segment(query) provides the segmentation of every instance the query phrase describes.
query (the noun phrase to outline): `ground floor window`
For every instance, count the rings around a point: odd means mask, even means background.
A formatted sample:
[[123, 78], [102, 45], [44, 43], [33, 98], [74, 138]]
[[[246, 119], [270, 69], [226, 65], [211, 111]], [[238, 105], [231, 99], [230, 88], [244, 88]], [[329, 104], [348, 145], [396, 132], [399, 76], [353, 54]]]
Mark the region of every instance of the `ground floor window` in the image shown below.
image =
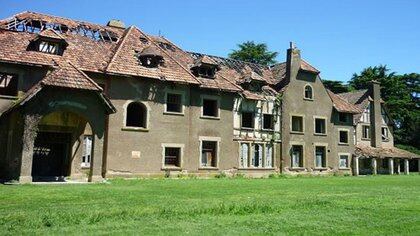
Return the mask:
[[273, 167], [273, 145], [270, 143], [265, 144], [263, 143], [240, 143], [240, 168], [255, 167], [260, 168], [265, 167], [269, 168]]
[[326, 147], [324, 146], [316, 146], [315, 149], [315, 163], [317, 168], [321, 168], [326, 167]]
[[295, 168], [299, 167], [303, 167], [303, 146], [301, 145], [293, 145], [292, 148], [292, 167]]
[[349, 168], [349, 155], [345, 154], [340, 154], [339, 157], [339, 168]]
[[217, 154], [218, 142], [216, 141], [202, 141], [201, 146], [201, 166], [204, 167], [217, 167]]
[[93, 136], [91, 135], [85, 135], [83, 139], [83, 153], [82, 158], [81, 167], [85, 168], [89, 168], [91, 163], [92, 151]]
[[177, 147], [165, 147], [165, 151], [164, 164], [165, 167], [181, 167], [181, 148]]

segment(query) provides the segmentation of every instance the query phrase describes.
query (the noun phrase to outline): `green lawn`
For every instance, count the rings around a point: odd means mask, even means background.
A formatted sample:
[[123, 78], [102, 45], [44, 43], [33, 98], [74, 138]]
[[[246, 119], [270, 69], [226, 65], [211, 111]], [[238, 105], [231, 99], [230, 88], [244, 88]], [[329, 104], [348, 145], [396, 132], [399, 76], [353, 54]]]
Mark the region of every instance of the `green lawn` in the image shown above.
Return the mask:
[[114, 180], [107, 184], [51, 185], [0, 185], [0, 235], [9, 234], [108, 234], [218, 234], [290, 234], [319, 234], [420, 235], [420, 174], [406, 176], [331, 177], [306, 177], [266, 179], [184, 179]]

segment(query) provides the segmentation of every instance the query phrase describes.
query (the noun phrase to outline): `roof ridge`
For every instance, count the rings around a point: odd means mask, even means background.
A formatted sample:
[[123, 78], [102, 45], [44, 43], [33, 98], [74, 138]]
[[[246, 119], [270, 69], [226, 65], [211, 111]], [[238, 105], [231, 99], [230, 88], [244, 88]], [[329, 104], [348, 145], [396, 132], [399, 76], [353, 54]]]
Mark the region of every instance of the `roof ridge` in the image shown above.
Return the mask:
[[43, 15], [49, 17], [59, 18], [65, 20], [67, 20], [80, 23], [88, 23], [94, 25], [100, 26], [102, 27], [106, 27], [108, 26], [104, 25], [87, 21], [82, 20], [78, 20], [66, 17], [58, 16], [51, 14], [44, 13], [32, 11], [24, 11], [22, 12], [21, 12], [12, 16], [13, 17], [22, 14], [26, 13], [30, 13], [34, 14]]
[[187, 53], [192, 54], [199, 54], [203, 56], [213, 57], [221, 59], [234, 61], [238, 62], [243, 63], [254, 65], [260, 66], [263, 67], [270, 68], [270, 66], [265, 65], [257, 63], [249, 62], [241, 60], [229, 58], [228, 57], [224, 57], [220, 56], [212, 55], [206, 53], [202, 53], [190, 51], [186, 51]]

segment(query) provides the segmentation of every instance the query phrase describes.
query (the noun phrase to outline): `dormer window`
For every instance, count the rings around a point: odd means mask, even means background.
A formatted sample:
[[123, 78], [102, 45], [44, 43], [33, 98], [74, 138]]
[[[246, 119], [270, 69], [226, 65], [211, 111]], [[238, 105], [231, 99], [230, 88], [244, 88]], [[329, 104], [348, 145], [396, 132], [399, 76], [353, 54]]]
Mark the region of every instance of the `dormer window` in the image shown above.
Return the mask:
[[59, 43], [55, 42], [41, 41], [39, 41], [38, 46], [38, 51], [46, 53], [59, 55], [60, 50], [60, 46]]
[[140, 62], [141, 65], [148, 68], [156, 68], [161, 64], [164, 62], [163, 57], [157, 49], [150, 47], [146, 47], [139, 53], [138, 54], [138, 58]]
[[205, 55], [200, 58], [196, 60], [192, 68], [191, 69], [194, 75], [198, 77], [209, 78], [214, 78], [216, 74], [216, 72], [219, 68], [218, 64], [212, 59], [208, 56]]
[[30, 44], [28, 49], [31, 50], [49, 54], [62, 55], [67, 45], [68, 45], [64, 38], [57, 32], [54, 30], [49, 28], [42, 31], [32, 40]]

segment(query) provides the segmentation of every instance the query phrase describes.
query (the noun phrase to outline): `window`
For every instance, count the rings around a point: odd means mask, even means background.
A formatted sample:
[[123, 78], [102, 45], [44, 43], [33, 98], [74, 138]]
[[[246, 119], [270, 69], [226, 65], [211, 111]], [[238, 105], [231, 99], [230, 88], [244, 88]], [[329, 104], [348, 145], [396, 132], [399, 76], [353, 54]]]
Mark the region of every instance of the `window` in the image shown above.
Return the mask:
[[318, 168], [325, 168], [326, 166], [326, 147], [324, 146], [316, 146], [315, 149], [315, 166]]
[[339, 143], [342, 144], [348, 144], [349, 142], [349, 131], [345, 130], [340, 130], [339, 133]]
[[201, 66], [200, 68], [199, 66], [198, 72], [199, 76], [209, 78], [214, 78], [215, 74], [215, 68], [211, 67], [209, 67]]
[[254, 147], [253, 154], [251, 162], [251, 165], [254, 167], [262, 167], [263, 151], [263, 146], [260, 144], [255, 144]]
[[254, 113], [252, 112], [242, 112], [241, 117], [241, 124], [242, 128], [254, 128]]
[[382, 136], [382, 141], [388, 141], [389, 139], [389, 131], [387, 127], [383, 127], [381, 128]]
[[303, 167], [303, 146], [301, 145], [293, 145], [292, 148], [292, 168]]
[[364, 125], [362, 127], [362, 138], [365, 139], [370, 139], [370, 126]]
[[156, 68], [162, 63], [162, 59], [161, 57], [151, 56], [143, 56], [139, 57], [140, 62], [142, 66], [149, 68]]
[[348, 121], [348, 115], [345, 113], [339, 113], [339, 122], [343, 123], [347, 123]]
[[322, 118], [315, 118], [315, 134], [326, 134], [326, 119]]
[[273, 118], [274, 116], [270, 114], [263, 114], [263, 129], [269, 130], [273, 130], [274, 128], [274, 118]]
[[292, 131], [295, 132], [303, 132], [303, 117], [301, 116], [292, 116]]
[[15, 75], [10, 74], [0, 73], [0, 95], [11, 96], [17, 96], [18, 88], [18, 77]]
[[217, 141], [202, 141], [201, 148], [202, 148], [201, 153], [201, 167], [217, 167], [217, 148], [218, 144]]
[[58, 42], [44, 41], [39, 41], [38, 46], [38, 51], [41, 52], [52, 54], [56, 54], [57, 55], [61, 54], [60, 48], [60, 44]]
[[203, 108], [202, 106], [203, 111], [202, 112], [203, 116], [212, 117], [219, 117], [218, 105], [218, 101], [215, 99], [203, 99]]
[[182, 113], [182, 96], [181, 94], [167, 93], [166, 102], [166, 112]]
[[250, 144], [246, 143], [242, 143], [241, 145], [240, 156], [240, 166], [243, 168], [247, 168], [248, 166], [249, 149]]
[[349, 155], [347, 154], [340, 154], [339, 157], [339, 168], [349, 168]]
[[311, 86], [310, 85], [306, 85], [304, 89], [304, 95], [305, 99], [307, 99], [312, 100], [313, 98], [313, 90]]
[[271, 144], [266, 144], [265, 149], [265, 167], [273, 167], [273, 145]]
[[81, 167], [84, 168], [89, 168], [91, 163], [92, 151], [92, 144], [93, 136], [91, 135], [85, 135], [83, 139], [83, 145], [82, 158]]
[[147, 110], [145, 106], [141, 103], [137, 102], [132, 102], [127, 106], [126, 117], [126, 126], [129, 127], [133, 127], [146, 128], [147, 118]]
[[165, 151], [164, 166], [167, 167], [180, 167], [181, 165], [181, 148], [177, 147], [165, 147]]

